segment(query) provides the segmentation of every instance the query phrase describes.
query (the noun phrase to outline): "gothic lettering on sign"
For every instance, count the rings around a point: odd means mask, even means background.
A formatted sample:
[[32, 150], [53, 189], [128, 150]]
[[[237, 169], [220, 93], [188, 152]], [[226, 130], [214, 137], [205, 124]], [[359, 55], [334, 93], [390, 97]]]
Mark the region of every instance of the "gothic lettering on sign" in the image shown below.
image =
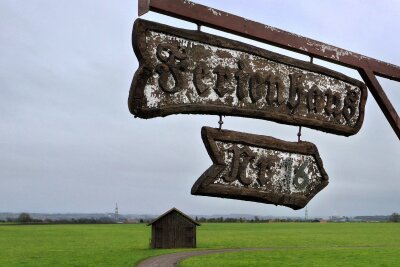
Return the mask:
[[317, 65], [280, 55], [245, 44], [200, 32], [179, 29], [138, 19], [135, 24], [133, 39], [135, 52], [139, 59], [140, 66], [133, 79], [129, 99], [129, 108], [134, 115], [144, 119], [181, 113], [229, 115], [263, 119], [294, 125], [301, 125], [331, 133], [348, 136], [357, 133], [362, 125], [367, 92], [365, 85], [359, 81]]
[[[157, 46], [157, 50], [156, 54], [158, 59], [162, 62], [156, 66], [155, 71], [160, 75], [158, 80], [160, 88], [167, 93], [174, 93], [178, 92], [182, 90], [185, 83], [184, 73], [187, 67], [186, 55], [184, 51], [179, 51], [179, 47], [175, 47], [171, 45], [167, 44], [161, 44]], [[170, 80], [169, 80], [172, 75], [174, 86], [169, 86]]]
[[267, 171], [270, 171], [274, 166], [274, 162], [269, 156], [268, 158], [263, 156], [259, 158], [259, 160], [256, 166], [257, 166], [259, 171], [258, 176], [258, 182], [260, 185], [261, 186], [266, 186], [267, 182]]
[[252, 181], [247, 177], [246, 172], [247, 167], [251, 160], [255, 158], [255, 156], [253, 152], [247, 147], [243, 148], [240, 148], [236, 146], [234, 146], [234, 147], [228, 150], [228, 151], [233, 153], [233, 156], [230, 168], [230, 171], [224, 176], [224, 180], [228, 182], [231, 182], [238, 179], [241, 183], [245, 185], [249, 185]]
[[210, 71], [206, 64], [204, 62], [200, 62], [196, 67], [194, 71], [193, 77], [193, 81], [194, 85], [195, 86], [197, 91], [200, 96], [206, 96], [209, 90], [203, 80], [208, 76], [210, 75]]
[[235, 73], [235, 77], [237, 81], [237, 89], [236, 94], [239, 101], [243, 100], [248, 94], [247, 91], [247, 87], [249, 80], [249, 78], [250, 74], [244, 70], [247, 62], [240, 60], [238, 62], [238, 69], [240, 69], [236, 72]]
[[269, 137], [224, 130], [220, 130], [207, 127], [202, 127], [202, 134], [203, 141], [213, 162], [212, 166], [197, 180], [192, 189], [192, 194], [246, 200], [286, 206], [296, 209], [302, 208], [321, 190], [328, 184], [328, 176], [325, 171], [316, 146], [308, 142], [288, 142]]
[[213, 71], [214, 74], [216, 74], [216, 81], [214, 90], [218, 95], [219, 97], [223, 97], [228, 91], [229, 87], [228, 82], [230, 78], [230, 71], [228, 67], [224, 67], [220, 65], [218, 65]]
[[268, 92], [266, 98], [268, 105], [273, 105], [274, 103], [277, 107], [284, 103], [285, 99], [284, 98], [284, 94], [285, 86], [282, 80], [279, 76], [275, 75], [271, 72], [267, 75]]

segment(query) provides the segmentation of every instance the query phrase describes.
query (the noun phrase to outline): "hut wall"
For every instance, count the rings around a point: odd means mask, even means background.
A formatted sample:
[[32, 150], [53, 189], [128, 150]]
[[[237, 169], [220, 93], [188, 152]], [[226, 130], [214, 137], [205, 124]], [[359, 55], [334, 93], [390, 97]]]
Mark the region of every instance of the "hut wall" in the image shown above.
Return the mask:
[[152, 248], [192, 248], [196, 247], [196, 225], [189, 221], [178, 213], [177, 212], [173, 212], [153, 223], [152, 228]]

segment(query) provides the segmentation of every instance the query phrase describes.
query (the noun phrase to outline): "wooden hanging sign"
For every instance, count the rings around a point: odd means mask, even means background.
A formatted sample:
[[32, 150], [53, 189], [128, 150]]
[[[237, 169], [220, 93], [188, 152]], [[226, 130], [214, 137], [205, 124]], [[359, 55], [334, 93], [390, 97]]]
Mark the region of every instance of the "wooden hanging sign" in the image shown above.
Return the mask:
[[205, 171], [192, 187], [192, 194], [244, 200], [287, 206], [293, 209], [303, 208], [314, 196], [328, 184], [328, 176], [323, 167], [322, 161], [315, 145], [308, 142], [288, 142], [270, 137], [218, 129], [203, 127], [201, 132], [202, 138], [208, 153], [213, 161], [213, 165]]
[[274, 53], [243, 43], [201, 32], [180, 29], [148, 21], [137, 19], [133, 31], [133, 46], [140, 65], [133, 78], [128, 101], [130, 112], [140, 118], [150, 118], [182, 113], [191, 114], [209, 114], [237, 116], [262, 119], [293, 125], [300, 125], [334, 134], [349, 136], [358, 132], [363, 122], [367, 91], [363, 83], [339, 73], [317, 65]]

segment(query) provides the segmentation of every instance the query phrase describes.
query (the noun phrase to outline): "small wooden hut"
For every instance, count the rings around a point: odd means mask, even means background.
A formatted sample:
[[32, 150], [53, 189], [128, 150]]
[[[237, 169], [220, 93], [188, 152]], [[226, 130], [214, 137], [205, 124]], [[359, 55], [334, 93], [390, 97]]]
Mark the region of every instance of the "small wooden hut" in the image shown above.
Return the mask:
[[147, 225], [152, 225], [151, 248], [196, 248], [196, 226], [201, 225], [195, 221], [187, 215], [175, 208], [173, 208], [168, 211], [157, 218]]

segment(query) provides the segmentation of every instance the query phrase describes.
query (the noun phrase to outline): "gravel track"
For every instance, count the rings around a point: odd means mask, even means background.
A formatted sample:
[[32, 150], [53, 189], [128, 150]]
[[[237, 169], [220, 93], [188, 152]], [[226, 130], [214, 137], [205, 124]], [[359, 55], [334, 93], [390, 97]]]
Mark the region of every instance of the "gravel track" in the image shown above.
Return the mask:
[[202, 250], [197, 250], [180, 252], [168, 254], [161, 255], [149, 258], [139, 263], [136, 267], [176, 267], [179, 262], [187, 258], [209, 254], [230, 252], [249, 251], [272, 250], [274, 248], [239, 248], [237, 249], [224, 249]]

